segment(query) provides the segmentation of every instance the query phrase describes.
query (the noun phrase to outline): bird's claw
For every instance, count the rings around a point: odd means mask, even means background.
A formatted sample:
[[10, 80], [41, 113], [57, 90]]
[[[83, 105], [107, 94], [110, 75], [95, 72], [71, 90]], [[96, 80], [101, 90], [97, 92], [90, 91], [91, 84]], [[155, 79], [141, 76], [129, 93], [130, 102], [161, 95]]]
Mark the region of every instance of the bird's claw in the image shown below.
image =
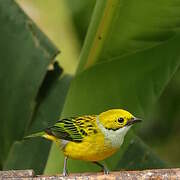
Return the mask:
[[68, 173], [66, 169], [64, 169], [63, 172], [63, 176], [68, 176]]
[[108, 175], [109, 173], [109, 171], [107, 167], [104, 167], [103, 170], [105, 175]]

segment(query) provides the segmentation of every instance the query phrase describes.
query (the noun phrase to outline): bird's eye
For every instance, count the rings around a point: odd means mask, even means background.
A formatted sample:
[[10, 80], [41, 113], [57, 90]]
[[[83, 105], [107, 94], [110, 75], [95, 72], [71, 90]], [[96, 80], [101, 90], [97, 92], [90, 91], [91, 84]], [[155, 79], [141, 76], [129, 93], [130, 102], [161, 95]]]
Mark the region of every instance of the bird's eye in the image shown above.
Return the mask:
[[117, 119], [119, 120], [118, 121], [119, 123], [123, 123], [124, 121], [125, 120], [121, 117]]

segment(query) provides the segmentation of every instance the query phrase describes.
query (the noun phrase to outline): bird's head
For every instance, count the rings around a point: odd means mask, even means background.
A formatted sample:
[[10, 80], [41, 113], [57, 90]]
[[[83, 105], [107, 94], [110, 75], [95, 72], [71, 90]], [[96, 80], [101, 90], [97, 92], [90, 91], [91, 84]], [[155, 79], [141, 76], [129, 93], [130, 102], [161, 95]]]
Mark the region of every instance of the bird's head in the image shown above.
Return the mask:
[[142, 122], [141, 121], [140, 119], [135, 117], [130, 113], [127, 111], [120, 109], [111, 109], [113, 110], [109, 110], [102, 113], [98, 116], [97, 117], [97, 121], [98, 127], [102, 130], [100, 131], [104, 134], [107, 141], [110, 142], [111, 146], [117, 148], [123, 143], [124, 137], [132, 125], [138, 122]]
[[116, 131], [117, 130], [124, 127], [127, 127], [131, 126], [136, 123], [141, 122], [141, 119], [135, 117], [130, 113], [129, 112], [122, 109], [113, 109], [104, 112], [99, 115], [99, 120], [103, 126], [107, 129]]

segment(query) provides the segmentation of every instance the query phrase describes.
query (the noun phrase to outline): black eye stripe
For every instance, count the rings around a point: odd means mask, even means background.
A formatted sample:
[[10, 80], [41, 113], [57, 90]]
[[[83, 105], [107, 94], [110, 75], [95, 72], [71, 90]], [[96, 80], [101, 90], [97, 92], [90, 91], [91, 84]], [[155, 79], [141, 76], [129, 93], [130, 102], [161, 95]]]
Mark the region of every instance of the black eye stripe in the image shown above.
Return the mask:
[[110, 128], [104, 127], [108, 130], [112, 130], [115, 131], [121, 129], [119, 128]]
[[121, 123], [125, 122], [124, 121], [124, 118], [120, 117], [119, 119], [118, 117], [118, 122]]

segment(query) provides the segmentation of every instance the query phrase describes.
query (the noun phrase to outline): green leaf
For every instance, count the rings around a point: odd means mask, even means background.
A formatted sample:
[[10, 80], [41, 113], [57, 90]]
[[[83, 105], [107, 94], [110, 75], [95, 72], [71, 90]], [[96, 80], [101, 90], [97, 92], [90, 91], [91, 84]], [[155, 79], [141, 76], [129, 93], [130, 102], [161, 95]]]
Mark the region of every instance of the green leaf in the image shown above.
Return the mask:
[[[143, 128], [140, 129], [140, 133], [138, 130], [138, 133], [143, 139], [145, 141], [150, 145], [152, 150], [156, 151], [158, 156], [164, 160], [165, 160], [170, 163], [172, 167], [178, 167], [179, 165], [179, 152], [180, 144], [178, 140], [179, 139], [180, 131], [179, 121], [180, 113], [179, 108], [180, 110], [180, 67], [176, 72], [163, 93], [162, 94], [158, 102], [153, 107], [152, 113], [149, 116], [147, 120], [144, 124]], [[174, 153], [169, 154], [170, 151]]]
[[[160, 0], [156, 2], [139, 1], [135, 3], [135, 1], [123, 1], [113, 0], [111, 1], [98, 1], [93, 16], [83, 48], [80, 59], [81, 60], [78, 72], [70, 87], [62, 115], [64, 117], [83, 114], [97, 114], [108, 109], [117, 108], [127, 109], [135, 115], [146, 117], [153, 104], [157, 101], [160, 95], [173, 75], [176, 71], [180, 63], [180, 56], [179, 49], [180, 35], [176, 28], [177, 28], [180, 21], [178, 17], [179, 9], [178, 2], [174, 0], [173, 2], [165, 1]], [[107, 160], [109, 166], [111, 170], [122, 168], [127, 168], [129, 163], [131, 168], [164, 167], [166, 165], [150, 151], [146, 155], [147, 147], [137, 139], [132, 132], [125, 140], [126, 143], [121, 147], [119, 152]], [[57, 173], [62, 168], [63, 162], [63, 156], [59, 156], [53, 145], [46, 167], [45, 173]], [[94, 170], [96, 168], [84, 162], [70, 160], [69, 165], [70, 172], [78, 172]], [[136, 150], [140, 150], [142, 154], [147, 160], [137, 156]], [[143, 17], [149, 17], [146, 21], [142, 23]], [[131, 145], [131, 139], [134, 139], [133, 147]], [[158, 5], [161, 1], [161, 6], [160, 10]], [[130, 159], [125, 160], [128, 154]], [[128, 36], [123, 36], [122, 29], [125, 34]], [[136, 164], [141, 162], [141, 167]], [[140, 7], [144, 8], [140, 12]], [[131, 152], [130, 147], [134, 149]], [[175, 8], [175, 12], [171, 9]]]
[[[137, 1], [133, 0], [119, 0], [113, 17], [113, 21], [109, 30], [108, 35], [105, 41], [104, 46], [100, 55], [98, 61], [103, 61], [108, 60], [113, 57], [118, 57], [126, 55], [147, 49], [158, 45], [165, 42], [165, 41], [174, 37], [179, 30], [180, 14], [180, 2], [176, 0], [169, 1], [169, 0], [146, 1], [142, 0]], [[109, 44], [113, 44], [113, 46], [109, 46]]]
[[20, 170], [25, 169], [33, 169], [37, 174], [41, 174], [47, 161], [47, 159], [49, 152], [51, 143], [50, 142], [43, 139], [37, 138], [38, 139], [33, 139], [25, 141], [21, 141], [14, 142], [12, 146], [8, 155], [8, 157], [4, 166], [3, 170], [18, 169]]
[[63, 109], [66, 97], [70, 85], [71, 79], [72, 81], [72, 76], [68, 75], [63, 75], [63, 77], [57, 79], [53, 84], [51, 88], [48, 92], [46, 98], [44, 98], [39, 107], [34, 117], [34, 122], [31, 127], [29, 133], [32, 133], [38, 131], [54, 124], [60, 117], [60, 115]]
[[34, 24], [24, 13], [17, 5], [14, 0], [8, 0], [4, 1], [1, 1], [0, 6], [0, 53], [0, 84], [1, 82], [0, 91], [0, 120], [1, 124], [0, 129], [0, 166], [2, 167], [5, 161], [12, 143], [16, 140], [20, 139], [24, 136], [25, 130], [31, 118], [35, 105], [35, 98], [37, 94], [39, 88], [46, 73], [48, 65], [49, 65], [58, 52], [58, 51], [53, 45], [47, 38]]
[[[88, 30], [88, 34], [81, 53], [80, 65], [78, 69], [78, 72], [96, 63], [104, 61], [108, 61], [113, 58], [120, 57], [150, 48], [158, 45], [165, 42], [165, 41], [174, 37], [179, 30], [180, 14], [180, 2], [176, 0], [169, 1], [169, 0], [146, 1], [142, 0], [137, 1], [133, 0], [101, 0], [97, 1], [90, 25]], [[83, 11], [79, 12], [79, 16], [83, 16]]]
[[86, 35], [87, 31], [91, 18], [91, 17], [95, 4], [96, 1], [94, 0], [88, 0], [84, 1], [80, 0], [73, 1], [75, 0], [66, 0], [65, 3], [67, 3], [68, 6], [72, 15], [74, 25], [77, 31], [77, 36], [78, 36], [81, 43], [83, 43], [84, 40]]
[[[45, 97], [41, 100], [41, 102], [36, 110], [33, 118], [33, 122], [28, 132], [28, 134], [39, 131], [53, 124], [58, 120], [64, 104], [65, 99], [69, 86], [71, 80], [71, 76], [67, 75], [66, 75], [61, 78], [60, 79], [58, 75], [55, 80], [53, 77], [53, 84], [49, 83], [46, 83], [50, 80], [45, 80], [45, 84], [48, 85], [48, 92], [46, 88], [45, 88], [47, 92]], [[43, 171], [47, 160], [51, 143], [49, 141], [40, 139], [36, 138], [38, 139], [32, 139], [24, 141], [14, 143], [11, 149], [4, 167], [5, 170], [10, 169], [32, 169], [34, 170], [36, 174], [42, 174]], [[51, 77], [54, 76], [54, 73], [48, 75]], [[41, 90], [41, 95], [43, 94]], [[45, 78], [48, 79], [50, 78]]]
[[[115, 168], [116, 169], [135, 170], [142, 169], [159, 168], [163, 168], [168, 167], [168, 164], [165, 163], [152, 152], [149, 147], [142, 142], [143, 141], [136, 136], [134, 136], [134, 137], [130, 135], [130, 139], [129, 143], [128, 141], [124, 142], [128, 144], [122, 157], [117, 164]], [[113, 163], [112, 161], [116, 158], [112, 159], [114, 158], [110, 159], [110, 162], [107, 160], [107, 164], [108, 163], [114, 164]]]
[[[159, 97], [162, 91], [169, 81], [174, 73], [177, 69], [180, 63], [180, 59], [179, 46], [180, 35], [178, 35], [170, 40], [157, 46], [125, 57], [112, 59], [111, 61], [106, 62], [95, 65], [76, 76], [76, 77], [72, 83], [68, 95], [63, 114], [71, 116], [78, 113], [82, 115], [85, 111], [88, 115], [95, 112], [99, 113], [105, 110], [113, 107], [114, 108], [122, 107], [132, 112], [136, 115], [140, 113], [143, 114], [147, 113], [149, 109], [152, 105]], [[76, 102], [79, 102], [77, 107]]]

